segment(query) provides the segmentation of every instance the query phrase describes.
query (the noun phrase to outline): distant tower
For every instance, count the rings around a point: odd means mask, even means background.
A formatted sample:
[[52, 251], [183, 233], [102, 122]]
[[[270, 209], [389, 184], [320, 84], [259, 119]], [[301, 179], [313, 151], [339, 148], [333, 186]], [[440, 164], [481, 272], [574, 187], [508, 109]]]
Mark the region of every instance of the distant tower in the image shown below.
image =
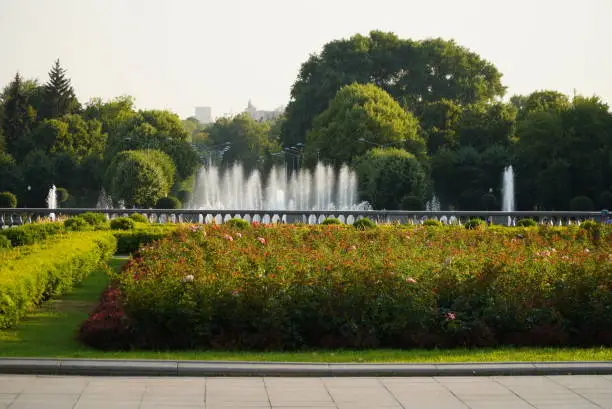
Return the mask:
[[198, 121], [203, 124], [208, 124], [212, 122], [212, 114], [211, 107], [196, 107], [195, 110], [195, 116]]

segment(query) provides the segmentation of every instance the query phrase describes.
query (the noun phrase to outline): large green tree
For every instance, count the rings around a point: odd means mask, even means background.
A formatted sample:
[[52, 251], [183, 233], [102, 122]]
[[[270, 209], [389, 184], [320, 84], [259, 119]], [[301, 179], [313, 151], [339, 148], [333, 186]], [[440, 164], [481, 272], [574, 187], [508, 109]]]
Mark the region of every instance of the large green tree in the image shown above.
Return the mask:
[[40, 118], [56, 118], [61, 117], [67, 114], [78, 113], [81, 107], [75, 95], [74, 89], [71, 84], [71, 80], [67, 77], [65, 69], [61, 67], [59, 60], [57, 58], [49, 73], [49, 79], [44, 86], [44, 99], [40, 114]]
[[108, 170], [109, 192], [115, 201], [123, 200], [128, 207], [134, 206], [142, 208], [152, 208], [159, 199], [167, 196], [172, 185], [171, 175], [172, 171], [171, 159], [161, 151], [124, 151], [117, 155]]
[[504, 94], [505, 90], [501, 83], [501, 74], [494, 66], [477, 55], [451, 41], [432, 39], [421, 41], [403, 40], [391, 33], [373, 31], [368, 36], [356, 35], [348, 39], [338, 40], [327, 43], [320, 54], [312, 55], [302, 66], [291, 91], [291, 99], [286, 111], [286, 121], [283, 126], [282, 139], [283, 146], [291, 146], [305, 141], [307, 132], [311, 129], [314, 118], [326, 109], [329, 102], [341, 87], [357, 82], [364, 84], [371, 83], [385, 90], [406, 108], [415, 111], [419, 104], [444, 99], [463, 105], [480, 103]]
[[357, 159], [355, 167], [359, 178], [359, 188], [362, 199], [367, 200], [375, 209], [390, 209], [394, 210], [401, 209], [403, 203], [407, 197], [413, 198], [422, 206], [425, 202], [430, 185], [427, 171], [419, 160], [412, 154], [400, 149], [394, 148], [381, 149], [376, 148], [369, 151], [363, 156]]
[[281, 151], [277, 140], [272, 134], [271, 122], [258, 122], [251, 118], [248, 114], [244, 113], [231, 118], [220, 118], [213, 125], [208, 128], [209, 140], [209, 144], [204, 146], [203, 153], [219, 157], [222, 152], [222, 163], [229, 164], [238, 161], [242, 162], [247, 169], [252, 169], [262, 164], [264, 160], [272, 153]]
[[517, 188], [519, 205], [523, 208], [536, 208], [550, 210], [567, 210], [572, 197], [587, 196], [596, 204], [603, 192], [610, 190], [612, 177], [612, 116], [609, 111], [609, 107], [597, 98], [586, 98], [579, 96], [574, 99], [569, 107], [541, 110], [535, 110], [519, 123], [518, 138], [515, 148], [516, 152]]
[[32, 138], [34, 146], [52, 153], [65, 153], [71, 155], [77, 162], [90, 155], [102, 155], [105, 146], [107, 134], [102, 133], [102, 126], [100, 122], [96, 120], [84, 120], [80, 115], [70, 114], [60, 118], [43, 120], [42, 122], [33, 133]]
[[29, 103], [28, 94], [21, 76], [18, 72], [3, 94], [2, 99], [3, 109], [2, 132], [7, 152], [13, 155], [17, 153], [20, 142], [29, 137], [31, 129], [36, 119], [36, 112]]
[[127, 119], [120, 124], [115, 132], [109, 131], [105, 154], [106, 162], [110, 163], [118, 152], [126, 150], [158, 149], [168, 154], [172, 159], [176, 167], [178, 177], [182, 180], [192, 175], [199, 163], [199, 157], [188, 141], [188, 134], [185, 130], [179, 117], [171, 112], [159, 110], [149, 110], [145, 111], [139, 111], [132, 115], [128, 115]]
[[340, 89], [334, 98], [330, 103], [328, 108], [315, 118], [312, 130], [308, 132], [306, 143], [306, 156], [313, 159], [317, 158], [338, 164], [351, 162], [353, 158], [361, 155], [374, 146], [389, 146], [404, 147], [410, 152], [422, 160], [426, 154], [426, 143], [419, 134], [418, 121], [413, 115], [406, 111], [385, 91], [372, 84], [351, 84]]

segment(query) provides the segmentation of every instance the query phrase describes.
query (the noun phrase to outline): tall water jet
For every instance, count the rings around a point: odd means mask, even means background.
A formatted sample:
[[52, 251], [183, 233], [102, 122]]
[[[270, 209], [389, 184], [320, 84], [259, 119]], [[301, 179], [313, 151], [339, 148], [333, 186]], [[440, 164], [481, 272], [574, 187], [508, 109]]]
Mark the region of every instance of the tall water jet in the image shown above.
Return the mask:
[[273, 166], [265, 178], [256, 169], [247, 175], [241, 163], [235, 163], [223, 171], [214, 165], [202, 167], [197, 174], [192, 197], [188, 204], [190, 209], [248, 210], [357, 210], [370, 208], [366, 202], [358, 203], [357, 176], [346, 164], [336, 172], [333, 166], [318, 163], [313, 171], [303, 168], [289, 174], [284, 166]]
[[[48, 209], [57, 209], [57, 193], [56, 186], [54, 185], [53, 184], [49, 191], [47, 196], [46, 201]], [[49, 216], [52, 221], [55, 221], [55, 213], [51, 212]]]
[[[506, 211], [510, 212], [515, 210], [515, 200], [514, 177], [513, 166], [509, 166], [504, 169], [503, 175], [502, 188], [502, 211]], [[508, 225], [511, 225], [513, 221], [509, 215], [508, 220]]]

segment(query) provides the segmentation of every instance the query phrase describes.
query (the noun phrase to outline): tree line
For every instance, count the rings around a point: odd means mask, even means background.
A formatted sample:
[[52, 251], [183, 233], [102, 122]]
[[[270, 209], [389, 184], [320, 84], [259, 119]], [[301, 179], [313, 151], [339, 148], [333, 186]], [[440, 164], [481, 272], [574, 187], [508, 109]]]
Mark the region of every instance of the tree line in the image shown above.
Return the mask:
[[588, 210], [612, 207], [612, 117], [608, 105], [597, 97], [571, 96], [550, 89], [504, 99], [506, 91], [500, 72], [493, 64], [451, 40], [433, 39], [418, 41], [397, 38], [395, 34], [376, 31], [366, 34], [326, 43], [321, 53], [311, 55], [301, 66], [284, 116], [275, 121], [257, 122], [244, 113], [231, 118], [221, 118], [211, 125], [202, 125], [194, 118], [181, 119], [167, 111], [137, 111], [130, 96], [107, 101], [94, 99], [83, 105], [78, 101], [64, 69], [56, 62], [45, 85], [16, 75], [0, 96], [0, 191], [12, 191], [24, 206], [42, 205], [51, 182], [69, 191], [67, 205], [93, 205], [102, 186], [116, 199], [122, 199], [129, 205], [152, 206], [161, 198], [174, 195], [185, 202], [199, 161], [217, 160], [224, 166], [240, 160], [248, 170], [258, 168], [264, 171], [274, 163], [286, 163], [288, 167], [309, 166], [320, 160], [337, 165], [348, 163], [358, 172], [361, 199], [370, 201], [375, 208], [418, 210], [435, 194], [445, 209], [472, 210], [498, 210], [501, 206], [501, 176], [504, 168], [512, 164], [516, 175], [516, 201], [518, 210]]
[[57, 60], [50, 71], [48, 81], [41, 85], [37, 80], [24, 79], [18, 72], [0, 94], [0, 191], [8, 192], [17, 199], [17, 205], [21, 207], [46, 207], [46, 197], [52, 184], [57, 186], [62, 207], [95, 207], [102, 188], [106, 189], [115, 202], [124, 201], [127, 206], [154, 206], [159, 199], [177, 196], [185, 198], [191, 185], [190, 179], [199, 163], [199, 158], [189, 142], [189, 135], [178, 116], [168, 111], [154, 110], [136, 110], [132, 97], [119, 97], [106, 102], [96, 97], [84, 104], [78, 101], [67, 73]]

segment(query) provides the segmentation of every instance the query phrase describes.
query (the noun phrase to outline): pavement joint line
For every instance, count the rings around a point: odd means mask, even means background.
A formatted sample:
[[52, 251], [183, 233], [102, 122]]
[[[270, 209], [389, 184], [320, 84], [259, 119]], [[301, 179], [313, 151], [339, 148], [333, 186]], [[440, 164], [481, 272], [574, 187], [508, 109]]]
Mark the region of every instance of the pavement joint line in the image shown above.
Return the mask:
[[75, 375], [93, 376], [97, 375], [118, 376], [169, 376], [173, 377], [192, 376], [241, 376], [334, 377], [351, 376], [355, 377], [380, 376], [453, 376], [556, 375], [612, 375], [612, 361], [568, 362], [502, 362], [472, 363], [421, 363], [358, 364], [348, 363], [301, 363], [279, 362], [215, 361], [149, 360], [87, 359], [29, 358], [0, 358], [0, 374]]

